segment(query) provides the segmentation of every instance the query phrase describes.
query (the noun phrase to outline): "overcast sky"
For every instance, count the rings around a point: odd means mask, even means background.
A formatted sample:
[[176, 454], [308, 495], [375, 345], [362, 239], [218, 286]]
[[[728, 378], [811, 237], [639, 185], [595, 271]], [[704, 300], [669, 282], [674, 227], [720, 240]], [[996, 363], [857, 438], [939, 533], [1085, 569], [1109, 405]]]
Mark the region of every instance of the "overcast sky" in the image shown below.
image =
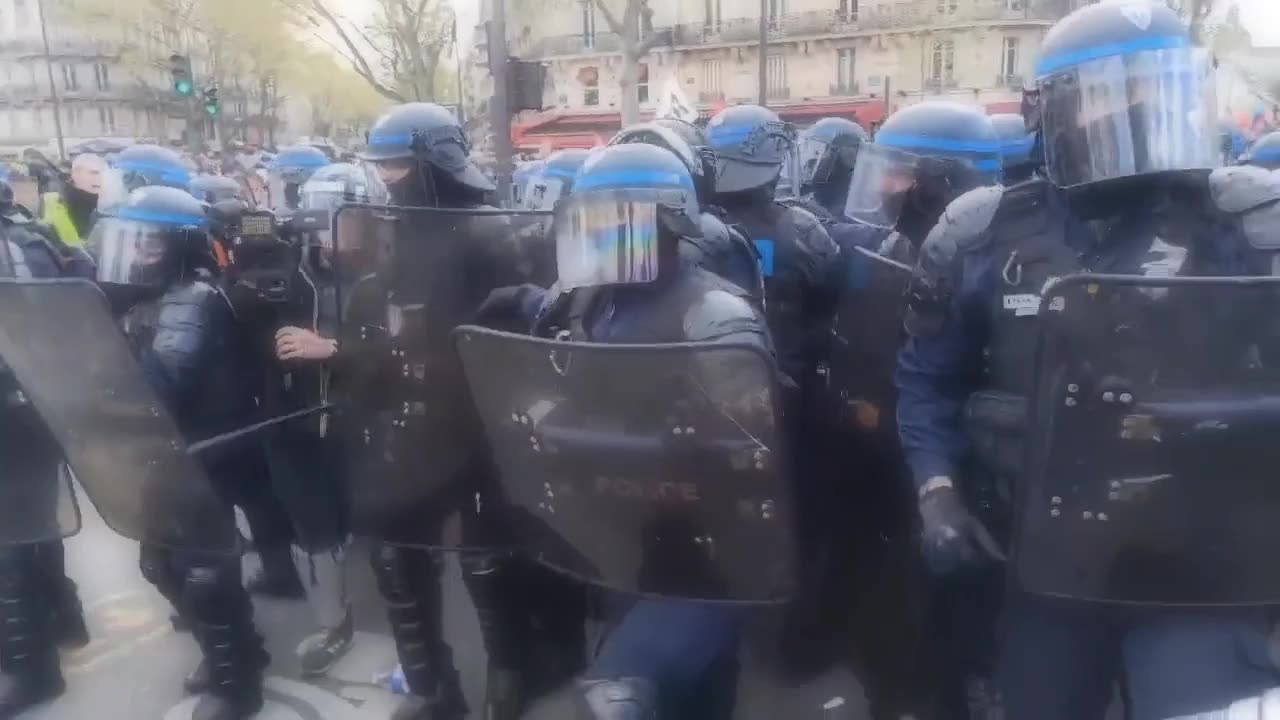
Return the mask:
[[[1241, 11], [1241, 18], [1246, 29], [1250, 32], [1255, 45], [1266, 46], [1280, 46], [1280, 0], [1235, 0]], [[1229, 7], [1229, 3], [1225, 3], [1223, 7]]]

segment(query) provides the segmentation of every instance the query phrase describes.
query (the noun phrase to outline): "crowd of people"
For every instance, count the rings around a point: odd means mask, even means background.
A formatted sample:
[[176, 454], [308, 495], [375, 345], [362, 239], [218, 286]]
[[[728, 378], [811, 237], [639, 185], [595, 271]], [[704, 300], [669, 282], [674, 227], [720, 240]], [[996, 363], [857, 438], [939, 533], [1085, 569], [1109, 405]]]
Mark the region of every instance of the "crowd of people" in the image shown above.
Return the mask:
[[[1208, 470], [1269, 453], [1250, 431], [1275, 427], [1273, 294], [1228, 294], [1273, 279], [1280, 227], [1280, 132], [1231, 153], [1212, 108], [1212, 79], [1181, 20], [1163, 4], [1129, 0], [1080, 8], [1048, 33], [1021, 114], [992, 117], [968, 105], [927, 101], [895, 111], [874, 132], [833, 117], [801, 132], [764, 106], [727, 107], [701, 128], [669, 117], [625, 128], [602, 148], [556, 152], [526, 169], [501, 203], [452, 112], [427, 102], [395, 106], [371, 128], [367, 151], [345, 163], [306, 145], [199, 169], [171, 149], [139, 143], [109, 157], [81, 153], [34, 213], [0, 195], [8, 274], [19, 278], [82, 277], [100, 287], [144, 378], [187, 443], [220, 442], [198, 460], [227, 523], [242, 510], [263, 573], [244, 581], [239, 553], [217, 554], [139, 528], [141, 570], [201, 648], [203, 660], [184, 681], [199, 720], [239, 720], [261, 710], [267, 657], [250, 594], [306, 599], [317, 627], [295, 658], [303, 676], [324, 675], [353, 644], [354, 620], [346, 574], [353, 538], [364, 542], [409, 693], [393, 720], [462, 720], [470, 711], [443, 625], [443, 553], [457, 553], [488, 658], [483, 717], [517, 720], [537, 697], [573, 679], [584, 716], [599, 720], [733, 718], [741, 681], [740, 652], [764, 617], [779, 621], [763, 642], [774, 673], [792, 683], [845, 661], [857, 671], [873, 718], [1102, 720], [1117, 701], [1133, 720], [1259, 716], [1280, 681], [1271, 639], [1279, 587], [1270, 564], [1241, 549], [1277, 539], [1238, 517], [1277, 495], [1248, 499], [1189, 490], [1173, 481], [1227, 483]], [[0, 717], [10, 717], [65, 692], [57, 648], [87, 643], [88, 631], [57, 539], [0, 548]], [[22, 469], [56, 482], [64, 459], [86, 484], [93, 473], [35, 421], [54, 409], [16, 403]], [[1138, 405], [1107, 435], [1105, 407]], [[251, 442], [220, 443], [257, 423]], [[1161, 443], [1155, 454], [1131, 448], [1136, 438]], [[605, 629], [588, 644], [589, 619]]]

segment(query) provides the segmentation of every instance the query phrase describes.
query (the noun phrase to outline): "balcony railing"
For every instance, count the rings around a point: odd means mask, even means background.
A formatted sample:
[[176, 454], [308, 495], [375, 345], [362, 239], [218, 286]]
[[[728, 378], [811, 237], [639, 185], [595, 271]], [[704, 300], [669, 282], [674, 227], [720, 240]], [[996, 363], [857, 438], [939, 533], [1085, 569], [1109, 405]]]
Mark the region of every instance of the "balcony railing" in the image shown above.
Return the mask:
[[958, 82], [953, 78], [927, 78], [924, 83], [924, 91], [937, 93], [946, 90], [958, 88]]
[[[854, 18], [836, 9], [784, 14], [768, 19], [768, 37], [772, 40], [838, 35], [863, 31], [887, 30], [960, 24], [968, 22], [1033, 21], [1048, 23], [1059, 19], [1062, 14], [1059, 0], [1024, 0], [1020, 5], [1006, 0], [977, 0], [973, 3], [962, 3], [952, 12], [938, 13], [936, 0], [914, 0], [893, 5], [863, 8]], [[692, 47], [710, 45], [751, 43], [759, 40], [759, 16], [738, 18], [727, 18], [717, 23], [694, 22], [654, 28], [650, 32], [651, 42], [664, 47]], [[527, 43], [516, 41], [511, 51], [525, 59], [537, 59], [549, 57], [616, 53], [622, 50], [621, 38], [613, 32], [598, 32], [589, 37], [580, 33], [539, 38]]]
[[710, 103], [723, 102], [725, 99], [725, 93], [721, 91], [702, 91], [698, 93], [698, 101], [701, 103]]
[[996, 75], [995, 87], [1005, 87], [1015, 89], [1020, 89], [1024, 87], [1024, 77], [1019, 74], [1011, 74], [1007, 75]]
[[791, 92], [790, 88], [775, 88], [767, 88], [767, 98], [773, 100], [786, 100], [791, 98]]
[[829, 94], [832, 96], [856, 96], [861, 94], [858, 82], [846, 82], [844, 83], [834, 83], [829, 86]]

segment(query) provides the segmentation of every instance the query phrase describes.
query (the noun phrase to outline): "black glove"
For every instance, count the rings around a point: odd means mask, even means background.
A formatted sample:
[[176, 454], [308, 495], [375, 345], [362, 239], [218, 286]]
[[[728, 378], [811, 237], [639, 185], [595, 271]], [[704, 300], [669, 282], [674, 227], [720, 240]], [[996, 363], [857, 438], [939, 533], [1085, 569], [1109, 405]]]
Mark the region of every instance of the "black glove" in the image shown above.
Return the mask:
[[986, 528], [969, 512], [957, 491], [951, 487], [939, 487], [926, 492], [919, 500], [919, 509], [922, 520], [922, 550], [930, 570], [937, 575], [948, 575], [967, 568], [976, 568], [996, 561], [1005, 562], [1005, 556]]

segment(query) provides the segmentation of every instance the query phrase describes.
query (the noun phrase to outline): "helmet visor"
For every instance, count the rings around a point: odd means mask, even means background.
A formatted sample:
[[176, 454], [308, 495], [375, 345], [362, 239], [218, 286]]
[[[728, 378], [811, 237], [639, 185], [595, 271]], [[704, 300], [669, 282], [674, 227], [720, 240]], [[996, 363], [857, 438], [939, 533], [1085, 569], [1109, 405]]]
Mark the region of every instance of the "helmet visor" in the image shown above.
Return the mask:
[[1212, 69], [1205, 55], [1191, 48], [1177, 47], [1098, 58], [1040, 78], [1045, 150], [1048, 176], [1056, 186], [1067, 187], [1159, 172], [1211, 169], [1220, 165], [1222, 158], [1215, 116], [1217, 107]]
[[802, 184], [808, 185], [816, 182], [820, 183], [826, 181], [830, 171], [829, 163], [823, 168], [821, 162], [829, 147], [829, 143], [824, 139], [808, 137], [801, 141], [799, 148], [799, 161], [801, 169], [801, 176]]
[[571, 195], [561, 207], [556, 220], [556, 246], [559, 283], [563, 289], [608, 285], [641, 284], [656, 281], [659, 270], [659, 192], [599, 191]]
[[522, 207], [529, 210], [551, 210], [563, 195], [566, 184], [563, 179], [540, 175], [532, 178], [527, 182], [522, 194]]
[[907, 193], [915, 184], [920, 158], [912, 153], [886, 146], [873, 144], [863, 144], [851, 179], [846, 201], [845, 214], [854, 220], [877, 227], [892, 228], [899, 219]]
[[86, 247], [97, 260], [97, 280], [101, 283], [150, 287], [161, 287], [169, 280], [168, 261], [171, 254], [170, 235], [176, 231], [173, 225], [158, 222], [111, 217], [103, 217], [95, 224]]

